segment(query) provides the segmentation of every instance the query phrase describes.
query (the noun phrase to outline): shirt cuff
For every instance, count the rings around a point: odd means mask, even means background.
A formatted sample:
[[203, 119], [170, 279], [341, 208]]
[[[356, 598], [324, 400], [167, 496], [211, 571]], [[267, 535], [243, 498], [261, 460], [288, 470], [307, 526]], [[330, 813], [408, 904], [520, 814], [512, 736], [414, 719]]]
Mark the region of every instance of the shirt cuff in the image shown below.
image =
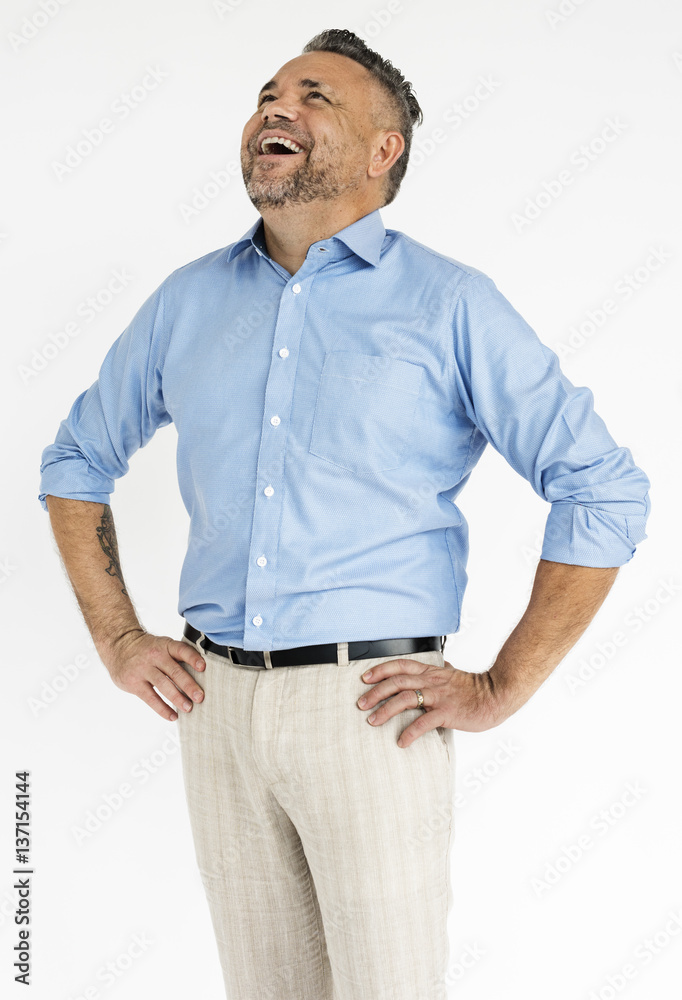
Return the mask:
[[541, 558], [549, 561], [601, 568], [618, 567], [630, 561], [636, 549], [636, 543], [645, 539], [644, 525], [649, 506], [648, 498], [645, 503], [645, 512], [640, 515], [614, 515], [600, 509], [571, 502], [556, 502], [552, 505], [545, 527]]
[[63, 498], [100, 503], [110, 505], [110, 494], [106, 493], [72, 493], [68, 494], [55, 490], [49, 490], [45, 493], [39, 493], [38, 498], [43, 509], [49, 513], [46, 498], [47, 494]]

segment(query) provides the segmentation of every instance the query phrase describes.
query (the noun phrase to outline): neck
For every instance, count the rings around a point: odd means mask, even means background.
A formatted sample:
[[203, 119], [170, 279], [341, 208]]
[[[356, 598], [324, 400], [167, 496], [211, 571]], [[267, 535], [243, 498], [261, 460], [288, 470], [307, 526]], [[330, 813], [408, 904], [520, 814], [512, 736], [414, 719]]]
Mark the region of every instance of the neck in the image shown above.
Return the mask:
[[262, 212], [265, 242], [268, 254], [293, 276], [304, 263], [308, 248], [315, 242], [329, 238], [375, 209], [377, 205], [340, 205], [332, 200], [307, 206], [291, 205], [275, 208], [264, 208]]

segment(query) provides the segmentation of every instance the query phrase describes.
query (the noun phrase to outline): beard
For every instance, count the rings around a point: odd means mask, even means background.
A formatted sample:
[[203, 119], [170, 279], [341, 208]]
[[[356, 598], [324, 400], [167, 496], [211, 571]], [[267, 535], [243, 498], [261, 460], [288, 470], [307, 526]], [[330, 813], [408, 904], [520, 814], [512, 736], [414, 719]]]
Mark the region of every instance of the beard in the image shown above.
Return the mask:
[[366, 167], [344, 177], [340, 176], [339, 163], [345, 162], [343, 157], [323, 162], [311, 162], [311, 152], [307, 153], [296, 169], [287, 169], [278, 175], [275, 160], [271, 170], [267, 164], [256, 164], [257, 153], [251, 154], [247, 151], [241, 155], [242, 172], [247, 194], [255, 208], [260, 211], [264, 208], [276, 208], [288, 205], [309, 203], [317, 199], [332, 199], [359, 187], [361, 177], [366, 173]]

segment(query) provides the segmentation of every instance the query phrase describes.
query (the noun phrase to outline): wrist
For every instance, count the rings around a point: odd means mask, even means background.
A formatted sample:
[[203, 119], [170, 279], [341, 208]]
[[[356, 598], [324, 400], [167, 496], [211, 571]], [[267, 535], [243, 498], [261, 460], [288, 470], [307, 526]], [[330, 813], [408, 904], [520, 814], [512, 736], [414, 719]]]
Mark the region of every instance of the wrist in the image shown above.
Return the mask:
[[534, 693], [535, 687], [523, 682], [518, 673], [511, 671], [497, 660], [487, 672], [489, 678], [497, 715], [503, 720], [515, 713]]
[[146, 630], [139, 624], [135, 626], [130, 626], [114, 633], [109, 633], [105, 636], [92, 637], [98, 653], [103, 654], [106, 656], [111, 654], [137, 635], [146, 634]]

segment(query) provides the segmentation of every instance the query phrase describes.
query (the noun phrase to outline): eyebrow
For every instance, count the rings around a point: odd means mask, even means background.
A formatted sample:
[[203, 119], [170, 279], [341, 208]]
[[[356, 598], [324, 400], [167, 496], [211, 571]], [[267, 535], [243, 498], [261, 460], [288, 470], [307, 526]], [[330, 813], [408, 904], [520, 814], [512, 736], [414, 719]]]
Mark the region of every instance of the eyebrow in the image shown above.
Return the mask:
[[[308, 78], [299, 79], [298, 86], [301, 88], [316, 88], [327, 91], [334, 96], [337, 96], [335, 91], [328, 85], [323, 82], [313, 80]], [[267, 82], [261, 89], [258, 95], [258, 100], [267, 91], [268, 91], [278, 87], [277, 81], [273, 79]]]

